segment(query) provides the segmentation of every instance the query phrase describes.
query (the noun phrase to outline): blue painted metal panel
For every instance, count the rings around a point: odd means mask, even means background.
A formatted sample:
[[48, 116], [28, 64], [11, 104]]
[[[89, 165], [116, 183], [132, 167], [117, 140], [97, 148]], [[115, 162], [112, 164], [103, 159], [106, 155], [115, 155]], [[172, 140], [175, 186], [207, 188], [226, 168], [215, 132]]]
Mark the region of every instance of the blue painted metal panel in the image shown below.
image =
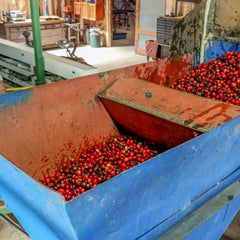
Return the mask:
[[[148, 239], [155, 239], [160, 234], [174, 226], [178, 222], [188, 213], [199, 207], [215, 195], [240, 177], [239, 169], [240, 165], [239, 159], [240, 151], [240, 116], [211, 131], [183, 144], [136, 167], [117, 176], [69, 202], [64, 202], [60, 195], [49, 190], [28, 176], [1, 156], [0, 161], [0, 195], [6, 203], [8, 208], [13, 212], [33, 239], [82, 239], [102, 239]], [[211, 236], [216, 236], [225, 230], [228, 221], [221, 223]], [[235, 213], [229, 210], [229, 221]], [[212, 224], [210, 218], [206, 224]], [[240, 205], [235, 205], [237, 211]], [[192, 201], [198, 198], [200, 201]], [[213, 187], [211, 191], [205, 192]]]
[[26, 230], [32, 239], [41, 240], [73, 240], [77, 239], [75, 232], [71, 225], [65, 209], [65, 202], [60, 195], [46, 188], [31, 178], [0, 155], [0, 196], [4, 201], [9, 210], [11, 210]]
[[32, 91], [31, 89], [27, 89], [23, 90], [20, 90], [7, 93], [1, 94], [0, 95], [0, 110], [7, 107], [12, 105], [15, 104], [19, 104], [29, 99], [31, 95]]
[[225, 231], [229, 224], [233, 219], [235, 215], [236, 215], [240, 208], [240, 196], [236, 198], [219, 211], [206, 221], [194, 231], [186, 237], [185, 236], [184, 240], [215, 240], [220, 239], [223, 233], [223, 231]]
[[210, 60], [214, 60], [221, 55], [227, 52], [228, 51], [240, 51], [240, 43], [233, 43], [219, 40], [215, 40], [211, 42], [209, 42], [209, 44], [205, 46], [205, 51], [204, 62], [206, 62]]
[[[205, 46], [204, 58], [204, 62], [208, 62], [210, 60], [214, 60], [218, 57], [224, 54], [228, 51], [240, 51], [240, 43], [235, 43], [219, 40], [215, 40], [210, 42]], [[198, 65], [200, 62], [200, 53], [195, 53], [194, 56], [195, 65]]]
[[[215, 196], [220, 192], [222, 191], [232, 183], [238, 180], [240, 176], [240, 169], [238, 169], [238, 170], [222, 181], [217, 183], [214, 187], [205, 192], [201, 197], [194, 199], [190, 202], [185, 204], [182, 208], [175, 212], [170, 218], [166, 219], [159, 224], [157, 225], [148, 232], [140, 237], [141, 240], [152, 240], [156, 239], [164, 234], [172, 228], [177, 224], [184, 218], [187, 216], [199, 207], [202, 206]], [[225, 228], [222, 228], [222, 232], [223, 232]], [[238, 209], [240, 208], [236, 208], [236, 210]], [[230, 222], [229, 220], [228, 225]], [[232, 217], [234, 216], [233, 214]]]
[[[237, 118], [224, 125], [163, 154], [112, 179], [72, 201], [67, 203], [67, 210], [73, 225], [76, 230], [78, 235], [82, 240], [87, 239], [91, 236], [91, 239], [135, 239], [148, 233], [171, 216], [190, 204], [192, 200], [197, 198], [220, 181], [237, 170], [240, 166], [239, 158], [240, 150], [239, 146], [240, 142], [240, 118]], [[77, 209], [81, 209], [81, 214], [76, 214]], [[236, 177], [240, 177], [239, 170]], [[94, 225], [94, 229], [89, 227]], [[169, 227], [165, 225], [165, 230]]]

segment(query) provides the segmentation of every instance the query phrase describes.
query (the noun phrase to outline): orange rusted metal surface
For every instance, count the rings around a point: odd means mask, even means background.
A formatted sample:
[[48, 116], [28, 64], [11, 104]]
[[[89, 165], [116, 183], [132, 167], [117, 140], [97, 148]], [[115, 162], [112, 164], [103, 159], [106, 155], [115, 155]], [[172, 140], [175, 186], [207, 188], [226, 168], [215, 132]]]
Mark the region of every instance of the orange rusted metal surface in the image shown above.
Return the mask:
[[128, 77], [134, 77], [155, 83], [160, 84], [167, 86], [173, 84], [176, 80], [176, 79], [180, 78], [186, 73], [192, 69], [194, 64], [194, 60], [192, 56], [190, 55], [186, 55], [180, 59], [176, 58], [174, 60], [172, 59], [166, 58], [155, 61], [150, 64], [143, 64], [136, 66], [135, 71], [135, 75], [128, 75]]
[[[117, 134], [117, 129], [113, 121], [98, 98], [97, 94], [105, 89], [108, 85], [117, 80], [132, 77], [137, 77], [147, 80], [153, 73], [154, 77], [154, 82], [156, 77], [166, 78], [163, 65], [168, 65], [172, 63], [163, 61], [153, 62], [129, 67], [108, 72], [92, 75], [36, 87], [32, 89], [24, 90], [29, 93], [28, 99], [14, 103], [9, 106], [5, 106], [1, 103], [0, 119], [1, 123], [0, 128], [1, 135], [0, 142], [0, 150], [2, 155], [13, 162], [17, 166], [31, 176], [37, 179], [42, 178], [44, 173], [54, 171], [61, 161], [68, 161], [69, 156], [76, 157], [80, 150], [84, 151], [87, 147], [101, 142], [113, 134]], [[179, 61], [179, 69], [183, 66], [191, 66], [191, 62], [188, 58], [184, 58], [183, 62]], [[184, 75], [184, 67], [182, 73]]]
[[[116, 125], [97, 95], [113, 84], [112, 88], [119, 87], [119, 99], [131, 101], [134, 87], [137, 92], [148, 90], [154, 97], [149, 98], [145, 96], [138, 99], [132, 98], [132, 103], [140, 105], [139, 111], [144, 111], [152, 106], [158, 107], [149, 113], [161, 112], [167, 120], [178, 119], [177, 125], [183, 124], [189, 128], [197, 124], [202, 125], [207, 130], [214, 127], [216, 122], [220, 124], [238, 114], [238, 108], [231, 105], [215, 102], [161, 86], [159, 84], [168, 85], [192, 68], [192, 59], [190, 55], [181, 59], [173, 61], [166, 59], [146, 63], [115, 70], [108, 72], [96, 74], [41, 86], [22, 91], [28, 97], [22, 101], [16, 101], [10, 104], [0, 103], [0, 130], [1, 134], [0, 143], [0, 151], [3, 156], [12, 161], [15, 165], [34, 178], [41, 179], [46, 172], [52, 173], [57, 166], [64, 161], [69, 161], [69, 157], [76, 157], [78, 153], [95, 144], [102, 142], [111, 135], [118, 134]], [[192, 129], [182, 138], [188, 139], [192, 137], [193, 133]], [[134, 78], [146, 80], [141, 82], [130, 80]], [[143, 119], [147, 125], [148, 112]], [[201, 131], [202, 126], [193, 128], [197, 131]], [[157, 129], [157, 118], [153, 117]], [[159, 100], [166, 98], [165, 102]], [[148, 85], [152, 88], [145, 89]], [[206, 127], [204, 122], [209, 122]], [[139, 102], [134, 103], [135, 100], [139, 100]], [[215, 119], [210, 118], [216, 115]], [[222, 110], [223, 115], [219, 115]], [[210, 124], [214, 122], [214, 126]]]
[[[125, 105], [129, 107], [152, 115], [163, 119], [167, 121], [187, 127], [200, 132], [206, 132], [232, 119], [240, 114], [240, 107], [227, 103], [216, 101], [182, 92], [159, 85], [134, 78], [129, 79], [122, 79], [121, 81], [117, 81], [109, 87], [102, 93], [100, 95], [105, 105], [110, 111], [111, 114], [117, 114], [117, 119], [122, 118], [123, 122], [125, 117], [126, 116], [119, 114], [118, 109], [114, 107], [114, 103], [109, 103], [104, 100], [107, 99], [117, 103]], [[146, 126], [142, 126], [143, 129]], [[136, 117], [135, 121], [137, 121]]]
[[104, 97], [101, 97], [102, 102], [113, 118], [116, 122], [126, 130], [137, 135], [145, 138], [160, 144], [170, 147], [174, 147], [186, 141], [191, 139], [200, 134], [200, 132], [194, 130], [179, 124], [174, 123], [157, 116], [134, 107], [129, 105], [108, 99]]

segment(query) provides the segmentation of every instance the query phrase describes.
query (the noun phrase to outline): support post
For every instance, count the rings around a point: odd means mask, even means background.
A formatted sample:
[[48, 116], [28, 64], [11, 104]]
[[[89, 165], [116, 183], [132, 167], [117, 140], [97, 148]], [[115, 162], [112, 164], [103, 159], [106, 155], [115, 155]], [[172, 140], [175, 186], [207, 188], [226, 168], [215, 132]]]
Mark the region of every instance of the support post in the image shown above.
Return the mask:
[[39, 10], [39, 5], [37, 0], [30, 0], [31, 15], [32, 23], [33, 34], [34, 48], [35, 60], [36, 68], [36, 72], [37, 78], [36, 85], [46, 84], [45, 79], [44, 65], [44, 61], [42, 51], [41, 31], [40, 30]]

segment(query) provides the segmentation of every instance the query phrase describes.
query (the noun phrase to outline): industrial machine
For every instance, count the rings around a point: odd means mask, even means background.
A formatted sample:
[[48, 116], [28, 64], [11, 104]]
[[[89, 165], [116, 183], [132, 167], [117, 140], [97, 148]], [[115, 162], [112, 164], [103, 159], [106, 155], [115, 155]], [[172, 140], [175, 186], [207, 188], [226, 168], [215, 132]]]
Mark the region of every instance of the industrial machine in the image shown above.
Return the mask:
[[2, 16], [3, 14], [3, 17], [7, 18], [5, 20], [5, 22], [13, 22], [24, 21], [26, 20], [26, 16], [25, 18], [24, 15], [26, 12], [22, 12], [18, 10], [12, 10], [14, 11], [7, 12], [3, 12]]
[[[0, 196], [4, 201], [9, 210], [13, 212], [32, 239], [70, 240], [107, 239], [121, 240], [123, 239], [200, 240], [204, 239], [208, 240], [219, 239], [240, 208], [240, 171], [239, 158], [240, 130], [239, 107], [231, 104], [200, 97], [165, 87], [185, 74], [192, 66], [192, 58], [188, 56], [176, 61], [161, 59], [157, 62], [150, 62], [108, 72], [81, 77], [20, 91], [0, 95], [0, 133]], [[158, 155], [150, 160], [122, 173], [90, 190], [70, 201], [66, 201], [59, 193], [51, 190], [40, 183], [37, 179], [42, 178], [46, 172], [54, 174], [54, 169], [62, 162], [77, 157], [80, 152], [91, 146], [100, 144], [110, 137], [118, 135], [122, 128], [132, 133], [168, 146], [172, 149]]]
[[[83, 65], [79, 73], [86, 76], [76, 77], [77, 67], [73, 69], [74, 63], [68, 64], [62, 59], [51, 57], [44, 55], [45, 71], [67, 78], [76, 78], [25, 90], [0, 95], [0, 196], [10, 211], [12, 211], [32, 239], [37, 240], [47, 239], [56, 240], [110, 240], [136, 239], [143, 240], [216, 240], [220, 238], [240, 208], [240, 164], [239, 160], [240, 150], [240, 107], [231, 103], [187, 93], [168, 87], [177, 83], [177, 79], [183, 79], [194, 67], [196, 56], [191, 52], [192, 48], [190, 43], [186, 48], [188, 54], [174, 58], [167, 58], [102, 73], [85, 74], [95, 70], [87, 66]], [[46, 175], [53, 176], [57, 173], [56, 166], [63, 166], [67, 168], [67, 164], [74, 159], [80, 160], [79, 155], [92, 146], [99, 152], [98, 146], [111, 137], [119, 136], [123, 130], [157, 143], [166, 145], [169, 150], [154, 157], [88, 190], [75, 198], [68, 201], [59, 193], [41, 184]], [[6, 44], [0, 50], [4, 58], [11, 52], [11, 58], [19, 61], [19, 66], [8, 60], [3, 61], [7, 66], [11, 63], [11, 71], [20, 69], [29, 73], [34, 71], [32, 50], [17, 50]], [[219, 39], [213, 38], [209, 46], [203, 44], [206, 51], [210, 45], [213, 56], [219, 56], [223, 50], [218, 47]], [[230, 38], [226, 38], [220, 42], [225, 46]], [[210, 7], [211, 1], [206, 0], [204, 7]], [[181, 26], [187, 23], [182, 20], [176, 25]], [[92, 166], [86, 164], [81, 173]], [[174, 51], [180, 51], [176, 42]], [[74, 172], [78, 166], [76, 162], [76, 168], [67, 170]], [[212, 7], [216, 7], [218, 2], [214, 1]], [[207, 26], [207, 16], [203, 22]], [[89, 175], [84, 175], [84, 179], [89, 179]], [[206, 31], [203, 40], [208, 37]], [[204, 62], [207, 55], [202, 55]]]
[[[35, 62], [34, 57], [34, 53], [33, 49], [28, 47], [24, 45], [1, 39], [0, 42], [0, 73], [5, 83], [6, 87], [19, 86], [23, 87], [36, 85]], [[64, 79], [69, 79], [87, 75], [97, 72], [97, 68], [76, 62], [63, 58], [46, 53], [43, 53], [45, 68], [46, 81], [47, 83], [60, 81]]]

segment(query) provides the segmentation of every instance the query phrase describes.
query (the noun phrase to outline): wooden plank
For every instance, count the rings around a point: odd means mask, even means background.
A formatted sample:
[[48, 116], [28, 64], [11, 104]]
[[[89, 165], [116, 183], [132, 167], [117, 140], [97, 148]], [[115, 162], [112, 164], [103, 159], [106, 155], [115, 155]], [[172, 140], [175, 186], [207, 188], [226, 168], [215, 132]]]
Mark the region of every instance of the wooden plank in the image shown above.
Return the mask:
[[225, 230], [224, 237], [220, 240], [224, 240], [224, 238], [226, 238], [230, 240], [239, 240], [240, 238], [240, 210], [238, 213], [226, 231]]
[[140, 0], [136, 0], [136, 8], [135, 23], [135, 51], [137, 54], [138, 48], [138, 42], [139, 38], [138, 34], [139, 26], [139, 12], [140, 8], [139, 10], [140, 4]]
[[175, 10], [175, 6], [176, 0], [168, 1], [170, 0], [165, 0], [165, 15], [167, 15], [171, 16], [171, 14], [174, 14]]
[[4, 12], [7, 11], [6, 0], [0, 0], [0, 11], [2, 14], [3, 10]]
[[156, 36], [156, 32], [148, 31], [142, 30], [138, 30], [138, 34], [149, 35], [150, 36], [154, 36], [155, 37]]
[[54, 15], [61, 16], [62, 18], [63, 15], [63, 11], [62, 13], [63, 8], [67, 5], [65, 5], [65, 1], [63, 0], [57, 0], [59, 1], [52, 0], [53, 2], [54, 4], [55, 2], [55, 11]]
[[180, 1], [176, 4], [176, 0], [172, 0], [172, 1], [165, 0], [165, 15], [167, 15], [171, 16], [173, 14], [174, 16], [176, 11], [176, 7], [177, 5], [177, 16], [184, 16], [188, 13], [198, 5], [198, 3], [188, 2], [180, 2]]
[[39, 0], [39, 4], [40, 16], [43, 16], [44, 14], [44, 0]]
[[111, 47], [112, 45], [112, 27], [113, 23], [112, 16], [112, 1], [114, 0], [108, 0], [104, 1], [104, 9], [105, 7], [104, 16], [105, 34], [104, 32], [105, 36], [106, 45], [107, 47]]

